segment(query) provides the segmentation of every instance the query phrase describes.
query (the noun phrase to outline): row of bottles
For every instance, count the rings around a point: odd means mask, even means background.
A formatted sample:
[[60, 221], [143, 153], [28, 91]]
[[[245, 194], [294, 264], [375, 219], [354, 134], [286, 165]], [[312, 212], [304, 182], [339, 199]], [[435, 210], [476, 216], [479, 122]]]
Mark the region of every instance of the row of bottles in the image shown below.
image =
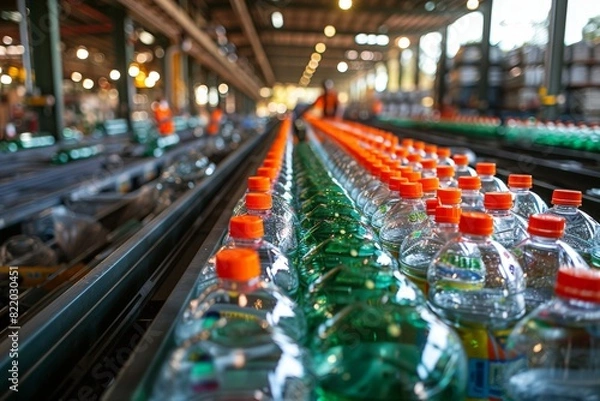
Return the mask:
[[[462, 154], [451, 158], [449, 151], [363, 126], [312, 119], [308, 128], [308, 141], [293, 145], [287, 119], [261, 167], [248, 180], [248, 190], [236, 206], [221, 247], [202, 270], [194, 294], [178, 321], [171, 352], [156, 382], [153, 400], [216, 399], [329, 400], [530, 400], [571, 393], [578, 399], [591, 399], [598, 393], [600, 312], [600, 273], [590, 269], [580, 254], [560, 239], [568, 226], [563, 217], [552, 215], [532, 192], [530, 176], [512, 176], [507, 187], [499, 187], [493, 166], [478, 166], [472, 171]], [[482, 192], [482, 182], [494, 182], [496, 186]], [[566, 197], [559, 191], [553, 204]], [[420, 159], [408, 156], [423, 153]]]

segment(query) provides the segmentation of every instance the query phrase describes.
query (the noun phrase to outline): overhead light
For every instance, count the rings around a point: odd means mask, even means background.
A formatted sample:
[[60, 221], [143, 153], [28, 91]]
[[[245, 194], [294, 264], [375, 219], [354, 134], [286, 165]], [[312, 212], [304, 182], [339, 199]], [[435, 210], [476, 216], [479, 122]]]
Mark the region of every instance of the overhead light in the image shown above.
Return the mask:
[[76, 52], [76, 57], [81, 60], [84, 60], [88, 58], [89, 56], [89, 51], [84, 47], [79, 47]]
[[76, 72], [76, 71], [71, 74], [71, 79], [72, 81], [77, 83], [81, 81], [82, 79], [82, 74], [80, 72]]
[[208, 92], [208, 102], [210, 106], [215, 107], [219, 104], [219, 97], [217, 89], [213, 87], [211, 87]]
[[324, 33], [326, 37], [331, 37], [335, 36], [336, 32], [336, 31], [335, 27], [331, 25], [327, 25], [324, 29]]
[[88, 90], [93, 88], [94, 86], [94, 81], [91, 79], [88, 78], [84, 79], [82, 84], [83, 88], [88, 89]]
[[149, 76], [144, 79], [144, 86], [148, 88], [153, 88], [157, 82], [154, 80]]
[[360, 33], [355, 36], [355, 42], [360, 45], [364, 45], [367, 44], [368, 38], [368, 36], [364, 33]]
[[163, 58], [165, 54], [165, 52], [163, 48], [159, 47], [157, 47], [154, 52], [155, 56], [158, 58]]
[[317, 53], [312, 53], [311, 58], [311, 60], [313, 60], [317, 62], [319, 62], [323, 59], [322, 58], [321, 54]]
[[318, 67], [319, 63], [317, 61], [311, 60], [308, 64], [308, 66], [314, 69], [316, 69]]
[[356, 60], [358, 57], [358, 52], [355, 50], [350, 50], [346, 52], [346, 58], [349, 60]]
[[195, 88], [195, 99], [197, 104], [202, 106], [207, 104], [208, 102], [208, 87], [205, 85], [200, 85]]
[[272, 92], [270, 88], [266, 87], [262, 87], [259, 92], [260, 96], [265, 98], [271, 96], [271, 95]]
[[132, 77], [136, 77], [140, 72], [140, 67], [135, 64], [131, 64], [128, 69], [128, 74]]
[[360, 58], [365, 61], [369, 61], [373, 60], [374, 56], [373, 52], [369, 51], [362, 51], [360, 54]]
[[224, 95], [228, 93], [229, 88], [227, 84], [223, 83], [221, 83], [218, 87], [218, 92], [222, 95]]
[[349, 10], [352, 6], [352, 0], [339, 0], [338, 3], [339, 8], [342, 10]]
[[376, 45], [377, 43], [377, 35], [375, 34], [368, 34], [367, 37], [367, 44], [370, 45]]
[[320, 42], [315, 45], [315, 51], [318, 53], [324, 53], [326, 49], [326, 45], [325, 44]]
[[156, 71], [150, 71], [148, 75], [148, 77], [155, 81], [158, 81], [160, 78], [160, 74]]
[[110, 71], [109, 76], [111, 80], [115, 81], [119, 79], [121, 75], [119, 71], [115, 69], [114, 69]]
[[387, 46], [389, 43], [389, 37], [386, 35], [377, 35], [376, 44], [380, 46]]
[[405, 49], [409, 47], [410, 45], [410, 39], [406, 37], [400, 37], [397, 41], [397, 46], [402, 49]]
[[274, 28], [278, 29], [283, 27], [284, 23], [284, 21], [282, 13], [278, 11], [276, 11], [271, 14], [271, 21]]
[[337, 70], [341, 73], [345, 73], [348, 69], [348, 65], [346, 62], [342, 61], [337, 64]]
[[146, 45], [151, 45], [153, 44], [155, 40], [154, 36], [150, 33], [144, 30], [142, 30], [142, 31], [138, 33], [138, 37], [141, 42]]
[[0, 83], [5, 84], [3, 85], [8, 85], [12, 83], [12, 77], [6, 74], [4, 74], [0, 76]]
[[468, 0], [466, 4], [467, 9], [472, 10], [476, 10], [479, 6], [479, 0]]
[[2, 42], [6, 45], [11, 45], [13, 41], [12, 37], [11, 37], [7, 35], [2, 38]]
[[434, 2], [432, 1], [427, 1], [424, 6], [425, 10], [430, 12], [434, 10], [436, 6]]

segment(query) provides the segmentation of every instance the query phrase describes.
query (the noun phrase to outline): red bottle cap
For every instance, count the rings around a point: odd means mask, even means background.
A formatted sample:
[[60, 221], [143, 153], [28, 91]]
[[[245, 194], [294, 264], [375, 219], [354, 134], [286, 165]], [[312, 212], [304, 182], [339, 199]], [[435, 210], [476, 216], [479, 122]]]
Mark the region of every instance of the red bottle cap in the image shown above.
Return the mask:
[[460, 219], [461, 215], [461, 209], [459, 208], [448, 205], [438, 205], [435, 211], [435, 219], [436, 223], [444, 223], [459, 224]]
[[274, 181], [277, 177], [277, 170], [273, 168], [267, 167], [259, 167], [257, 170], [257, 175], [260, 176], [268, 177], [271, 181]]
[[414, 142], [413, 139], [407, 138], [403, 138], [401, 142], [402, 146], [407, 148], [412, 147]]
[[493, 232], [493, 220], [491, 216], [484, 213], [478, 212], [465, 212], [461, 214], [459, 226], [459, 231], [464, 234], [479, 235], [490, 236]]
[[559, 216], [547, 214], [534, 214], [529, 217], [528, 228], [528, 234], [551, 238], [559, 238], [563, 236], [565, 225], [565, 219]]
[[399, 189], [401, 197], [407, 199], [421, 198], [423, 194], [422, 186], [421, 183], [415, 182], [410, 182], [406, 183], [401, 183]]
[[408, 182], [408, 179], [399, 175], [395, 175], [390, 177], [389, 187], [391, 191], [396, 191], [397, 193], [400, 189], [400, 184], [406, 182]]
[[582, 269], [564, 268], [560, 268], [558, 274], [555, 289], [555, 294], [567, 298], [580, 300], [589, 302], [600, 303], [600, 270], [580, 268]]
[[416, 172], [412, 171], [410, 172], [403, 172], [403, 177], [407, 178], [409, 182], [418, 182], [421, 178], [421, 172]]
[[262, 193], [250, 192], [246, 194], [246, 208], [249, 210], [264, 210], [271, 209], [272, 205], [272, 198], [270, 194]]
[[251, 192], [266, 192], [270, 191], [271, 183], [269, 177], [257, 176], [252, 176], [248, 178], [248, 190]]
[[437, 166], [436, 171], [437, 176], [441, 178], [453, 177], [455, 173], [454, 167], [449, 165], [443, 165], [441, 166]]
[[436, 209], [439, 205], [439, 200], [436, 198], [429, 198], [425, 200], [426, 207], [426, 211], [427, 215], [431, 216], [435, 216], [436, 210]]
[[513, 203], [512, 198], [512, 194], [508, 192], [488, 192], [484, 194], [484, 208], [491, 210], [508, 210], [512, 207]]
[[259, 276], [260, 274], [260, 261], [258, 253], [254, 250], [238, 248], [239, 249], [223, 249], [216, 254], [216, 272], [218, 277], [224, 279], [240, 281], [247, 281]]
[[458, 180], [458, 186], [460, 189], [467, 190], [480, 190], [481, 188], [481, 181], [480, 177], [476, 176], [461, 176]]
[[435, 169], [437, 165], [437, 161], [434, 159], [424, 159], [420, 161], [423, 168], [424, 169], [429, 169], [427, 170]]
[[495, 175], [496, 173], [496, 164], [494, 163], [481, 162], [476, 164], [476, 171], [478, 175]]
[[245, 215], [238, 216], [235, 216], [230, 219], [229, 228], [229, 235], [234, 238], [255, 239], [260, 238], [264, 236], [264, 227], [263, 220], [259, 216]]
[[581, 206], [582, 202], [582, 192], [573, 190], [556, 189], [553, 192], [551, 203], [554, 205], [577, 206], [577, 207]]
[[450, 157], [451, 153], [451, 152], [450, 148], [446, 147], [438, 147], [437, 150], [437, 154], [439, 158], [445, 158]]
[[457, 154], [453, 156], [453, 159], [456, 165], [463, 166], [469, 165], [468, 164], [469, 161], [467, 155], [461, 154]]
[[456, 205], [461, 203], [461, 190], [457, 188], [439, 188], [437, 191], [437, 196], [440, 201], [441, 205]]
[[407, 160], [412, 163], [416, 162], [420, 162], [421, 160], [421, 155], [416, 153], [412, 153], [412, 154], [407, 155]]
[[532, 187], [533, 182], [532, 181], [532, 176], [530, 175], [514, 174], [510, 174], [508, 178], [508, 186], [512, 188], [524, 188], [528, 189]]
[[423, 192], [431, 192], [436, 191], [439, 187], [439, 179], [436, 177], [424, 177], [426, 178], [422, 178], [418, 181], [422, 184], [422, 188]]
[[427, 154], [437, 154], [437, 146], [432, 144], [426, 144], [424, 149]]
[[424, 150], [425, 146], [425, 142], [423, 141], [414, 141], [413, 144], [413, 148], [417, 150]]

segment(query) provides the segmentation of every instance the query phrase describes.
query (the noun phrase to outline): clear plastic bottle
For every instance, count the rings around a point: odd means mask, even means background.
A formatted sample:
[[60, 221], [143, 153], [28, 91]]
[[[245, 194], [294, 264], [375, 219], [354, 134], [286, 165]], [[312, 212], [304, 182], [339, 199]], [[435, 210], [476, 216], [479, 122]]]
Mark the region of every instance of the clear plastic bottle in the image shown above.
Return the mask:
[[422, 196], [422, 187], [420, 183], [404, 183], [400, 185], [400, 193], [402, 200], [389, 211], [379, 232], [379, 236], [382, 244], [392, 255], [397, 260], [398, 254], [403, 239], [416, 229], [427, 217], [425, 210], [425, 205]]
[[420, 172], [422, 171], [422, 167], [421, 163], [422, 157], [420, 154], [414, 153], [412, 153], [407, 156], [407, 160], [408, 162], [407, 166], [410, 166], [414, 172]]
[[450, 157], [451, 155], [451, 149], [447, 147], [438, 147], [437, 152], [436, 151], [438, 158], [438, 166], [445, 166], [443, 165], [455, 166], [455, 161]]
[[308, 352], [276, 328], [271, 327], [266, 321], [259, 319], [215, 319], [214, 323], [203, 329], [196, 335], [183, 343], [169, 355], [157, 378], [150, 400], [155, 401], [212, 400], [290, 400], [309, 401], [314, 399], [315, 381], [310, 370], [311, 362]]
[[[247, 181], [247, 186], [248, 188], [247, 193], [252, 192], [271, 194], [273, 204], [272, 208], [275, 214], [287, 214], [296, 215], [291, 205], [289, 200], [278, 195], [274, 195], [272, 189], [271, 182], [268, 177], [260, 176], [250, 176]], [[232, 213], [234, 216], [241, 215], [246, 213], [245, 205], [246, 197], [246, 193], [240, 199], [234, 208]]]
[[504, 182], [495, 176], [496, 174], [496, 163], [491, 163], [481, 162], [476, 164], [476, 171], [481, 180], [481, 190], [483, 193], [490, 192], [508, 192], [508, 189]]
[[439, 188], [458, 188], [458, 181], [454, 178], [455, 174], [454, 165], [439, 165], [436, 169], [436, 174], [439, 180]]
[[469, 160], [467, 155], [461, 154], [457, 154], [453, 156], [453, 160], [455, 163], [455, 177], [458, 181], [458, 178], [464, 176], [476, 176], [477, 174], [473, 168], [469, 167]]
[[512, 203], [512, 195], [508, 192], [488, 192], [484, 194], [484, 202], [485, 212], [493, 217], [493, 224], [494, 230], [492, 238], [497, 241], [505, 247], [509, 249], [513, 247], [518, 243], [527, 238], [527, 221], [522, 218], [511, 211]]
[[421, 172], [422, 178], [432, 177], [436, 177], [436, 172], [437, 162], [435, 159], [427, 158], [426, 159], [422, 159], [420, 163], [421, 163], [422, 168]]
[[599, 230], [598, 223], [590, 216], [579, 208], [582, 202], [582, 194], [580, 191], [557, 189], [553, 191], [552, 200], [553, 207], [549, 208], [545, 213], [556, 215], [564, 218], [566, 222], [563, 240], [570, 245], [591, 265], [591, 257], [590, 253], [595, 233]]
[[383, 299], [372, 306], [365, 302], [356, 302], [343, 309], [319, 327], [312, 343], [315, 371], [317, 378], [318, 400], [378, 400], [385, 401], [400, 400], [411, 401], [424, 400], [435, 401], [464, 400], [467, 367], [463, 350], [456, 333], [423, 306], [399, 305], [389, 300]]
[[533, 184], [532, 175], [510, 174], [508, 178], [508, 186], [513, 198], [513, 204], [512, 211], [519, 215], [525, 219], [528, 219], [531, 215], [545, 212], [548, 208], [545, 202], [540, 197], [540, 196], [530, 190]]
[[260, 279], [261, 273], [260, 257], [257, 251], [250, 249], [223, 249], [215, 256], [217, 282], [205, 288], [203, 292], [188, 305], [175, 331], [175, 340], [179, 344], [195, 335], [212, 324], [217, 319], [265, 320], [270, 324], [281, 328], [288, 336], [297, 341], [303, 341], [306, 334], [305, 318], [303, 312], [294, 302], [275, 286]]
[[426, 144], [424, 148], [425, 155], [424, 156], [425, 159], [433, 159], [437, 161], [438, 157], [437, 152], [438, 148], [437, 145], [431, 144]]
[[514, 329], [508, 339], [506, 349], [507, 357], [520, 362], [509, 365], [504, 379], [506, 399], [518, 401], [563, 400], [600, 400], [600, 344], [598, 340], [600, 329], [600, 271], [584, 269], [560, 269], [557, 276], [554, 298], [524, 318]]
[[458, 178], [458, 186], [462, 193], [461, 196], [462, 197], [461, 208], [463, 212], [472, 211], [485, 212], [484, 202], [484, 195], [480, 192], [481, 184], [480, 177], [476, 176], [463, 176]]
[[378, 232], [383, 225], [385, 217], [388, 213], [394, 206], [400, 202], [400, 184], [409, 181], [405, 178], [398, 175], [390, 177], [390, 194], [388, 198], [379, 205], [377, 209], [373, 214], [371, 218], [371, 225], [374, 230]]
[[271, 194], [282, 198], [286, 200], [290, 203], [294, 202], [293, 201], [293, 189], [291, 183], [283, 183], [278, 180], [279, 175], [275, 168], [267, 167], [258, 167], [255, 175], [266, 177], [270, 179], [272, 189]]
[[382, 169], [381, 178], [382, 185], [376, 189], [368, 196], [368, 200], [363, 207], [362, 210], [369, 221], [373, 215], [377, 210], [379, 206], [389, 199], [393, 195], [393, 191], [390, 186], [392, 175], [397, 173], [393, 171], [388, 168]]
[[399, 259], [401, 272], [411, 279], [425, 295], [427, 292], [427, 270], [435, 255], [449, 240], [454, 238], [459, 235], [458, 230], [458, 225], [461, 212], [459, 208], [448, 205], [442, 205], [435, 208], [434, 223], [431, 230], [419, 230], [415, 231], [403, 241], [399, 254]]
[[592, 243], [592, 247], [590, 253], [591, 266], [600, 269], [600, 229], [596, 228], [596, 233], [594, 239]]
[[414, 153], [418, 154], [422, 157], [425, 157], [425, 145], [426, 145], [424, 141], [415, 140], [413, 143]]
[[439, 179], [436, 177], [424, 177], [419, 180], [422, 186], [423, 195], [423, 199], [436, 198], [437, 196], [437, 191], [439, 188]]
[[391, 170], [386, 166], [381, 165], [374, 169], [373, 174], [376, 178], [371, 181], [356, 198], [356, 204], [358, 208], [364, 211], [370, 203], [372, 203], [374, 199], [387, 194], [388, 190], [387, 182], [391, 174]]
[[530, 237], [519, 243], [511, 250], [522, 267], [526, 282], [525, 300], [528, 313], [541, 304], [551, 299], [554, 289], [559, 268], [590, 268], [583, 259], [571, 246], [560, 240], [564, 232], [565, 220], [557, 216], [546, 214], [535, 214], [529, 217], [528, 230]]
[[270, 194], [250, 192], [245, 195], [245, 209], [242, 209], [238, 212], [260, 217], [263, 221], [264, 225], [264, 239], [278, 248], [286, 254], [293, 253], [296, 247], [297, 243], [295, 227], [295, 214], [285, 210], [277, 211], [273, 210], [272, 198]]
[[521, 267], [511, 254], [500, 244], [490, 238], [494, 229], [492, 216], [477, 212], [463, 212], [459, 225], [460, 236], [449, 241], [437, 254], [428, 268], [428, 301], [432, 310], [455, 328], [461, 338], [469, 360], [469, 369], [467, 391], [468, 399], [486, 400], [501, 399], [503, 394], [502, 381], [498, 379], [508, 362], [503, 349], [502, 340], [525, 313], [524, 289], [525, 285]]

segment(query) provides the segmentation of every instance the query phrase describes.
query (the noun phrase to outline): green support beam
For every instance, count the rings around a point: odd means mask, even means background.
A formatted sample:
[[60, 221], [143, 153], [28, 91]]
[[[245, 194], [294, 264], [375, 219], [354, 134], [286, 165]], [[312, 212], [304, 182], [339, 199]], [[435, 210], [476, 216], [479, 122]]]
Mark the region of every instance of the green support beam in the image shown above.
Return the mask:
[[64, 124], [64, 106], [63, 83], [62, 55], [60, 47], [59, 14], [58, 0], [38, 0], [30, 3], [29, 19], [31, 32], [31, 42], [33, 58], [33, 68], [35, 79], [35, 87], [39, 90], [39, 94], [46, 98], [45, 105], [38, 108], [39, 122], [40, 131], [51, 133], [58, 141], [62, 139], [62, 135]]
[[543, 117], [550, 120], [555, 120], [559, 113], [557, 101], [557, 97], [560, 93], [562, 89], [562, 79], [566, 17], [568, 4], [568, 0], [553, 0], [550, 13], [549, 36], [549, 40], [546, 51], [545, 74], [545, 85], [546, 93], [542, 95], [543, 113]]
[[132, 20], [128, 16], [126, 10], [122, 7], [115, 6], [111, 11], [111, 16], [114, 29], [113, 35], [113, 40], [115, 51], [115, 68], [120, 72], [120, 77], [115, 84], [119, 94], [117, 117], [127, 119], [129, 125], [131, 128], [131, 114], [134, 108], [133, 103], [133, 97], [135, 93], [134, 80], [128, 73], [129, 64], [133, 61], [134, 53], [134, 46], [130, 38], [134, 28]]

